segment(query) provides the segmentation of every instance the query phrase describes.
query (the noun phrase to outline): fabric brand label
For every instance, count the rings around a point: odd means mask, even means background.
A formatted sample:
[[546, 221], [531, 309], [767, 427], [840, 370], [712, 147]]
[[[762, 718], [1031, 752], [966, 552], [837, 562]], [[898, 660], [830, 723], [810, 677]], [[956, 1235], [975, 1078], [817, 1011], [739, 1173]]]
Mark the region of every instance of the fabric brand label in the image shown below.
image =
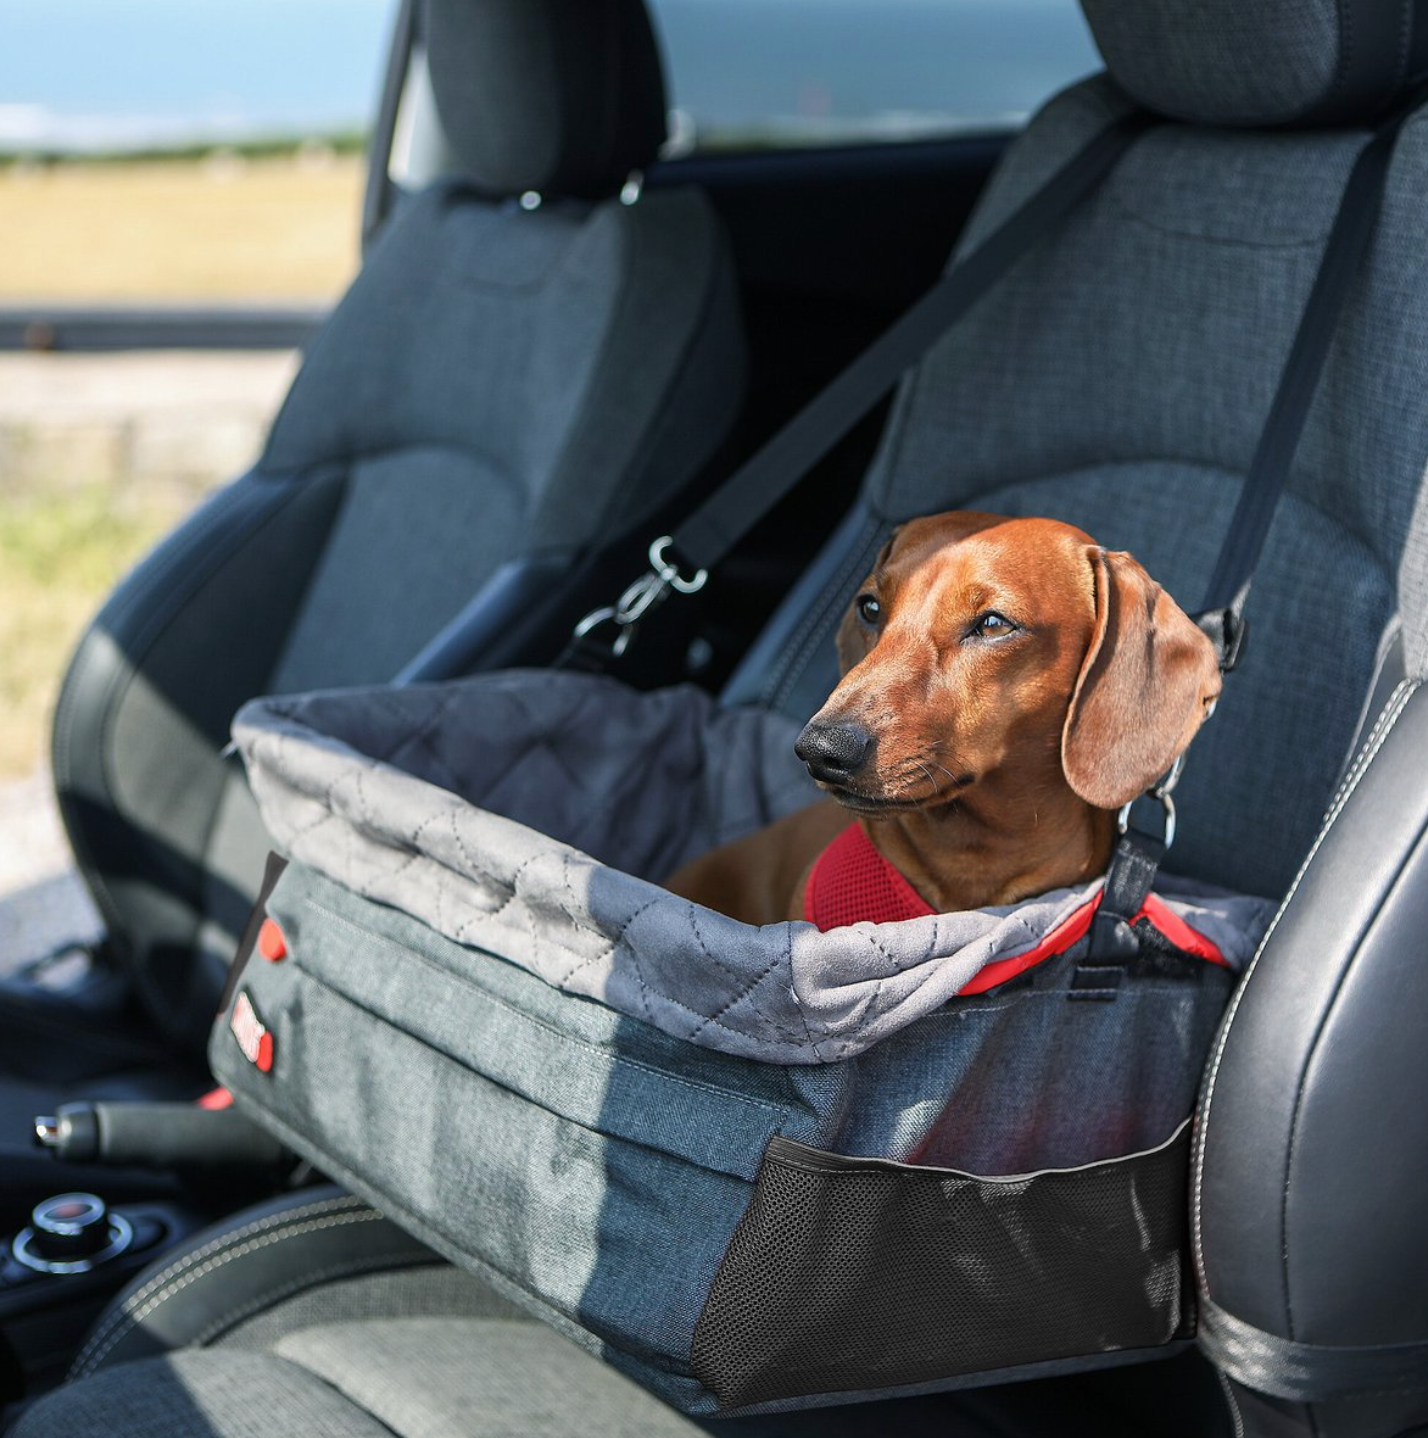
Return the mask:
[[273, 1068], [274, 1056], [273, 1035], [261, 1021], [246, 990], [240, 990], [233, 1005], [229, 1026], [244, 1057], [261, 1072], [268, 1073]]

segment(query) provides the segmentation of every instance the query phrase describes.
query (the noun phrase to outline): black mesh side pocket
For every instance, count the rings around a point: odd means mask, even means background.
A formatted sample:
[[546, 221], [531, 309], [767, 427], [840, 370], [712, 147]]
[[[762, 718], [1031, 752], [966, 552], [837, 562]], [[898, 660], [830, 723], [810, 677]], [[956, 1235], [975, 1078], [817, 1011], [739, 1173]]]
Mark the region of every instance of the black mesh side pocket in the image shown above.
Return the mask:
[[775, 1137], [765, 1151], [753, 1198], [721, 1263], [697, 1326], [692, 1349], [692, 1371], [726, 1409], [802, 1396], [890, 1388], [1057, 1359], [1162, 1345], [1192, 1332], [1192, 1287], [1186, 1270], [1189, 1122], [1155, 1150], [1083, 1167], [993, 1179], [875, 1159], [842, 1157]]

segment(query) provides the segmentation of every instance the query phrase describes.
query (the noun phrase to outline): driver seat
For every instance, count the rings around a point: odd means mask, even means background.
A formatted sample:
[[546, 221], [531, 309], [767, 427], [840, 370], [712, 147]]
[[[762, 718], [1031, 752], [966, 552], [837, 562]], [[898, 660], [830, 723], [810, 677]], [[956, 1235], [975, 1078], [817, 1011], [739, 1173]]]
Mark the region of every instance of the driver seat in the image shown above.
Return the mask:
[[[570, 575], [582, 558], [647, 524], [699, 477], [729, 436], [743, 403], [745, 361], [739, 298], [723, 227], [703, 191], [677, 185], [642, 194], [630, 177], [654, 160], [667, 130], [661, 57], [642, 0], [421, 0], [418, 30], [452, 171], [406, 199], [378, 235], [355, 282], [313, 342], [254, 469], [218, 493], [124, 580], [79, 642], [54, 718], [53, 765], [60, 807], [77, 864], [109, 930], [92, 983], [76, 994], [18, 981], [0, 985], [0, 1209], [21, 1210], [55, 1188], [104, 1186], [111, 1195], [144, 1182], [138, 1175], [64, 1170], [32, 1145], [33, 1118], [71, 1100], [187, 1100], [211, 1086], [202, 1057], [206, 1033], [271, 847], [238, 764], [223, 754], [232, 713], [252, 696], [393, 679], [459, 614], [491, 644], [573, 599]], [[474, 643], [463, 668], [486, 662]]]

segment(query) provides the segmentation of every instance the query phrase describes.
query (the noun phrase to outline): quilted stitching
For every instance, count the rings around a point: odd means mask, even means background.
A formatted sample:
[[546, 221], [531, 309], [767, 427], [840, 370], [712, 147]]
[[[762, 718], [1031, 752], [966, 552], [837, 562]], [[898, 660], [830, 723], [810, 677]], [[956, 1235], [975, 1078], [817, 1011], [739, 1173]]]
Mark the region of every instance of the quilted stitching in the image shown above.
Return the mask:
[[[695, 1044], [777, 1063], [822, 1063], [851, 1057], [950, 1000], [986, 964], [1027, 947], [1094, 892], [1095, 885], [1048, 895], [1020, 907], [818, 932], [802, 922], [754, 929], [675, 897], [637, 874], [659, 874], [705, 848], [807, 802], [810, 793], [790, 749], [795, 726], [780, 717], [751, 710], [722, 710], [693, 688], [638, 694], [601, 677], [506, 672], [446, 686], [352, 691], [260, 701], [244, 709], [235, 728], [266, 823], [288, 854], [363, 896], [399, 907], [460, 944], [501, 955], [559, 988], [585, 995]], [[1162, 895], [1236, 962], [1245, 960], [1269, 917], [1266, 902], [1189, 887]]]

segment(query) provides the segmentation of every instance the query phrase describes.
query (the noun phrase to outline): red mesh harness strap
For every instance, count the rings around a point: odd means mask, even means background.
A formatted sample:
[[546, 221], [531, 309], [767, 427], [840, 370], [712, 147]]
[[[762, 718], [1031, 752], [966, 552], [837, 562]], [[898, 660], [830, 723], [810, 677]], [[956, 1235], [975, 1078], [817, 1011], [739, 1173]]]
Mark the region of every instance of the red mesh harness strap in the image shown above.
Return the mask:
[[[860, 922], [889, 923], [929, 916], [936, 913], [906, 879], [873, 845], [860, 825], [854, 822], [828, 845], [811, 868], [804, 895], [804, 918], [823, 931]], [[983, 993], [1052, 956], [1064, 952], [1086, 934], [1104, 893], [1099, 891], [1060, 922], [1031, 949], [989, 963], [959, 991], [964, 995]], [[1157, 896], [1150, 893], [1132, 921], [1148, 920], [1164, 937], [1183, 952], [1223, 966], [1226, 961], [1216, 945], [1185, 922]]]
[[875, 849], [861, 825], [854, 821], [823, 850], [810, 871], [804, 897], [804, 918], [823, 931], [863, 921], [887, 923], [934, 915], [936, 911], [922, 898], [904, 876]]

